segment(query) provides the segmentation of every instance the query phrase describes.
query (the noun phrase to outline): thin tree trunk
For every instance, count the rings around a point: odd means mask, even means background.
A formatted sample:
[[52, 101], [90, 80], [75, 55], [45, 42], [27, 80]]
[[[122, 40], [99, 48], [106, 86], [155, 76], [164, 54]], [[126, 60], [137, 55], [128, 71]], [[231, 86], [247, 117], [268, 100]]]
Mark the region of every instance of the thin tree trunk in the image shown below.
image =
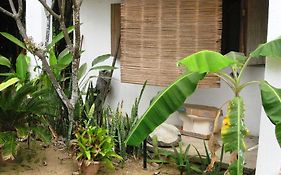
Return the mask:
[[23, 11], [23, 0], [18, 0], [18, 9], [16, 9], [13, 0], [9, 0], [10, 8], [11, 8], [11, 12], [7, 10], [0, 7], [0, 12], [1, 12], [13, 18], [15, 21], [26, 46], [28, 51], [37, 56], [42, 62], [43, 68], [49, 78], [52, 84], [58, 95], [66, 107], [68, 111], [68, 115], [69, 125], [67, 139], [70, 140], [73, 126], [74, 112], [75, 106], [79, 97], [78, 79], [77, 76], [80, 60], [81, 41], [80, 30], [80, 9], [82, 0], [74, 0], [72, 1], [74, 16], [73, 14], [75, 33], [75, 40], [73, 41], [71, 40], [66, 27], [65, 20], [65, 10], [66, 0], [58, 0], [60, 14], [55, 13], [51, 7], [49, 7], [45, 0], [38, 0], [49, 13], [56, 19], [60, 22], [60, 26], [63, 33], [65, 41], [66, 41], [67, 47], [73, 56], [72, 69], [71, 81], [72, 79], [71, 93], [71, 97], [70, 99], [67, 97], [58, 81], [56, 79], [47, 60], [46, 52], [48, 52], [47, 48], [43, 49], [37, 44], [34, 43], [32, 39], [27, 36], [26, 31], [21, 19]]

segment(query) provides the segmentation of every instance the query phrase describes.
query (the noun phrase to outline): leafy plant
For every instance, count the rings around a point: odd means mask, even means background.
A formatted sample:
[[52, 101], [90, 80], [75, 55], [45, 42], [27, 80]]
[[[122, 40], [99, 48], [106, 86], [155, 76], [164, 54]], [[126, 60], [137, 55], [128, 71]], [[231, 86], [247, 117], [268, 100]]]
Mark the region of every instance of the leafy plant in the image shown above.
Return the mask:
[[[179, 61], [178, 64], [183, 66], [186, 68], [187, 72], [168, 87], [157, 97], [144, 114], [143, 116], [130, 134], [126, 142], [131, 145], [139, 145], [148, 135], [156, 127], [167, 119], [172, 112], [173, 112], [185, 101], [186, 97], [191, 95], [195, 90], [199, 80], [203, 79], [206, 74], [210, 73], [214, 73], [227, 83], [233, 92], [234, 96], [228, 103], [228, 110], [223, 122], [221, 133], [225, 151], [232, 154], [232, 159], [228, 171], [231, 174], [239, 175], [243, 174], [245, 143], [244, 139], [247, 135], [248, 131], [244, 123], [244, 106], [243, 99], [240, 95], [240, 92], [246, 87], [257, 82], [260, 86], [263, 105], [268, 116], [276, 127], [276, 133], [277, 139], [280, 143], [281, 132], [280, 119], [281, 121], [280, 102], [280, 90], [271, 86], [265, 81], [259, 81], [241, 82], [246, 68], [250, 60], [262, 56], [279, 59], [281, 58], [281, 38], [277, 39], [261, 45], [248, 56], [248, 58], [241, 53], [231, 52], [225, 55], [211, 51], [201, 51], [186, 57]], [[227, 67], [231, 67], [232, 72], [230, 76], [222, 70]]]
[[138, 112], [139, 104], [146, 86], [146, 82], [145, 82], [142, 88], [138, 97], [136, 98], [134, 103], [131, 109], [131, 112], [130, 117], [128, 114], [124, 114], [122, 110], [122, 103], [119, 105], [115, 111], [113, 111], [109, 108], [105, 109], [104, 112], [104, 117], [103, 117], [105, 121], [103, 122], [105, 126], [109, 131], [109, 135], [111, 135], [115, 140], [115, 150], [125, 159], [127, 158], [127, 154], [130, 153], [134, 155], [135, 156], [137, 156], [141, 150], [141, 148], [139, 147], [130, 146], [125, 144], [125, 140], [126, 140], [128, 135], [137, 122], [138, 120]]
[[55, 108], [52, 103], [52, 96], [50, 95], [48, 90], [37, 90], [35, 86], [31, 83], [24, 84], [19, 90], [14, 85], [4, 90], [0, 93], [0, 114], [1, 112], [0, 121], [0, 146], [2, 149], [2, 156], [4, 160], [10, 159], [14, 159], [16, 155], [18, 140], [24, 140], [30, 138], [32, 135], [47, 143], [51, 140], [49, 133], [50, 132], [46, 129], [46, 125], [43, 121], [43, 115], [52, 115], [52, 112]]
[[181, 141], [179, 144], [178, 150], [174, 147], [173, 146], [174, 153], [171, 157], [174, 159], [180, 173], [180, 175], [183, 175], [184, 171], [186, 175], [189, 175], [193, 173], [198, 173], [202, 174], [203, 172], [195, 165], [191, 163], [190, 158], [189, 152], [190, 146], [191, 145], [187, 145], [184, 151], [183, 144], [183, 143]]
[[9, 60], [3, 56], [0, 55], [0, 65], [2, 65], [8, 67], [10, 70], [10, 72], [5, 73], [1, 73], [0, 76], [6, 76], [7, 78], [7, 80], [6, 81], [1, 83], [0, 86], [0, 91], [1, 91], [14, 84], [15, 84], [18, 89], [24, 84], [28, 82], [30, 77], [29, 74], [28, 69], [30, 61], [30, 58], [26, 55], [22, 53], [20, 54], [19, 54], [16, 60], [16, 68], [14, 71]]
[[173, 153], [167, 150], [159, 148], [158, 145], [158, 141], [157, 136], [153, 136], [152, 138], [152, 142], [153, 152], [150, 154], [147, 155], [151, 158], [147, 160], [149, 161], [147, 162], [151, 162], [155, 163], [160, 164], [160, 165], [169, 163], [169, 160], [173, 154]]
[[[79, 88], [83, 91], [81, 92], [85, 92], [90, 83], [93, 78], [97, 78], [99, 76], [97, 75], [93, 75], [89, 76], [90, 73], [93, 73], [93, 71], [97, 71], [104, 70], [108, 71], [116, 69], [117, 68], [112, 66], [106, 65], [98, 65], [109, 59], [112, 56], [109, 54], [103, 54], [105, 55], [101, 55], [93, 59], [92, 64], [91, 62], [91, 66], [88, 71], [87, 68], [87, 64], [85, 63], [82, 65], [80, 67], [78, 71], [78, 79], [80, 80], [79, 84]], [[102, 78], [106, 78], [108, 77], [104, 77]]]
[[79, 128], [75, 135], [76, 140], [74, 140], [74, 142], [78, 148], [77, 151], [77, 158], [78, 160], [99, 161], [104, 162], [107, 167], [112, 168], [113, 168], [112, 160], [115, 158], [122, 161], [122, 157], [115, 153], [114, 148], [114, 142], [112, 138], [108, 135], [108, 131], [105, 129], [94, 126], [87, 124], [85, 125], [87, 126]]
[[[10, 6], [6, 9], [2, 8], [1, 12], [10, 17], [14, 20], [16, 24], [23, 41], [21, 41], [13, 36], [9, 34], [5, 33], [0, 33], [5, 37], [11, 41], [29, 52], [34, 55], [42, 61], [42, 65], [56, 92], [67, 110], [68, 128], [67, 139], [69, 142], [72, 132], [74, 116], [74, 111], [77, 101], [79, 98], [78, 75], [78, 71], [80, 62], [82, 44], [82, 37], [80, 31], [80, 9], [82, 1], [78, 0], [73, 0], [70, 6], [72, 9], [73, 29], [75, 37], [71, 37], [68, 29], [66, 25], [68, 19], [65, 18], [66, 6], [67, 3], [61, 3], [58, 11], [54, 12], [52, 8], [54, 1], [49, 4], [45, 1], [41, 0], [39, 2], [41, 3], [45, 10], [49, 12], [48, 14], [52, 15], [54, 19], [59, 22], [61, 33], [61, 37], [57, 38], [59, 40], [64, 38], [66, 44], [65, 46], [69, 51], [70, 55], [72, 56], [71, 65], [71, 72], [70, 76], [71, 84], [69, 94], [65, 93], [63, 88], [56, 78], [56, 76], [51, 67], [47, 59], [49, 50], [54, 46], [57, 40], [53, 39], [49, 45], [43, 46], [40, 44], [33, 41], [32, 37], [27, 35], [26, 29], [22, 19], [24, 11], [23, 2], [22, 0], [18, 0], [16, 6], [13, 1], [9, 1]], [[11, 13], [8, 9], [13, 9]]]

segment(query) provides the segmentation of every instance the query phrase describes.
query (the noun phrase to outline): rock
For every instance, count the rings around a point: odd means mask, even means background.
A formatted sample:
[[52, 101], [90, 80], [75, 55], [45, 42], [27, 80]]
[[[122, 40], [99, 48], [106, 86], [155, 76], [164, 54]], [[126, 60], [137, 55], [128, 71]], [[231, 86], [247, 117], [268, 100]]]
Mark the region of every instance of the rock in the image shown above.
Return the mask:
[[161, 147], [167, 147], [178, 146], [178, 145], [181, 140], [181, 135], [179, 130], [174, 126], [170, 124], [164, 123], [159, 126], [150, 134], [148, 139], [148, 143], [152, 144], [152, 139], [155, 135], [157, 138], [158, 142], [158, 146]]

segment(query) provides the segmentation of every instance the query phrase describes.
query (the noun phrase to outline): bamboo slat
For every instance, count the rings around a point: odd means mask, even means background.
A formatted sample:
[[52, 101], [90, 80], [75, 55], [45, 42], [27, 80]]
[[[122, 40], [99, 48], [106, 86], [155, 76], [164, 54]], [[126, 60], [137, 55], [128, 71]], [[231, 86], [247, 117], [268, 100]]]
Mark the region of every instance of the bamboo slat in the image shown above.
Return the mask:
[[[174, 80], [181, 72], [180, 68], [176, 68], [176, 61], [193, 53], [205, 49], [209, 50], [220, 51], [221, 41], [221, 36], [222, 4], [221, 0], [157, 0], [123, 0], [121, 6], [121, 82], [142, 84], [146, 79], [150, 85], [166, 86]], [[202, 80], [200, 84], [201, 87], [219, 87], [220, 81], [218, 77], [211, 75]]]

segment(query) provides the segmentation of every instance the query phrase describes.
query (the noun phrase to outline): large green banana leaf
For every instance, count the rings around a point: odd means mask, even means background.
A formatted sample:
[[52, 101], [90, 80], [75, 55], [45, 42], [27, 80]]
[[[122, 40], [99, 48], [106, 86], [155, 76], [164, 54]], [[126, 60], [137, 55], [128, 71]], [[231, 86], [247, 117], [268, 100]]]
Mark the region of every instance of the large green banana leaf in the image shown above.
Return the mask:
[[236, 153], [238, 154], [236, 160], [232, 160], [233, 162], [229, 167], [228, 171], [229, 171], [231, 175], [242, 175], [243, 173], [244, 154], [245, 148], [245, 142], [244, 138], [247, 133], [247, 130], [244, 123], [244, 105], [243, 101], [241, 97], [234, 97], [228, 104], [228, 109], [227, 114], [223, 121], [223, 125], [221, 130], [221, 134], [224, 145], [225, 152]]
[[205, 50], [193, 54], [184, 58], [177, 63], [180, 65], [182, 65], [186, 67], [189, 71], [193, 72], [206, 73], [213, 72], [217, 72], [231, 65], [236, 63], [236, 61], [231, 59], [228, 57], [220, 54], [220, 53], [212, 51]]
[[195, 90], [197, 86], [198, 82], [204, 78], [205, 74], [193, 73], [187, 73], [179, 78], [168, 87], [155, 99], [135, 126], [126, 141], [126, 145], [131, 145], [138, 146], [153, 130], [167, 119], [171, 113], [175, 111], [183, 104], [187, 97], [191, 95]]
[[267, 82], [266, 81], [262, 81], [260, 84], [262, 103], [262, 104], [267, 115], [270, 120], [276, 127], [275, 129], [276, 137], [281, 148], [281, 146], [281, 103], [281, 89], [278, 89], [272, 86]]
[[259, 45], [260, 46], [251, 53], [250, 54], [251, 57], [255, 57], [264, 56], [275, 58], [281, 58], [281, 37], [280, 37], [276, 39], [267, 43]]

